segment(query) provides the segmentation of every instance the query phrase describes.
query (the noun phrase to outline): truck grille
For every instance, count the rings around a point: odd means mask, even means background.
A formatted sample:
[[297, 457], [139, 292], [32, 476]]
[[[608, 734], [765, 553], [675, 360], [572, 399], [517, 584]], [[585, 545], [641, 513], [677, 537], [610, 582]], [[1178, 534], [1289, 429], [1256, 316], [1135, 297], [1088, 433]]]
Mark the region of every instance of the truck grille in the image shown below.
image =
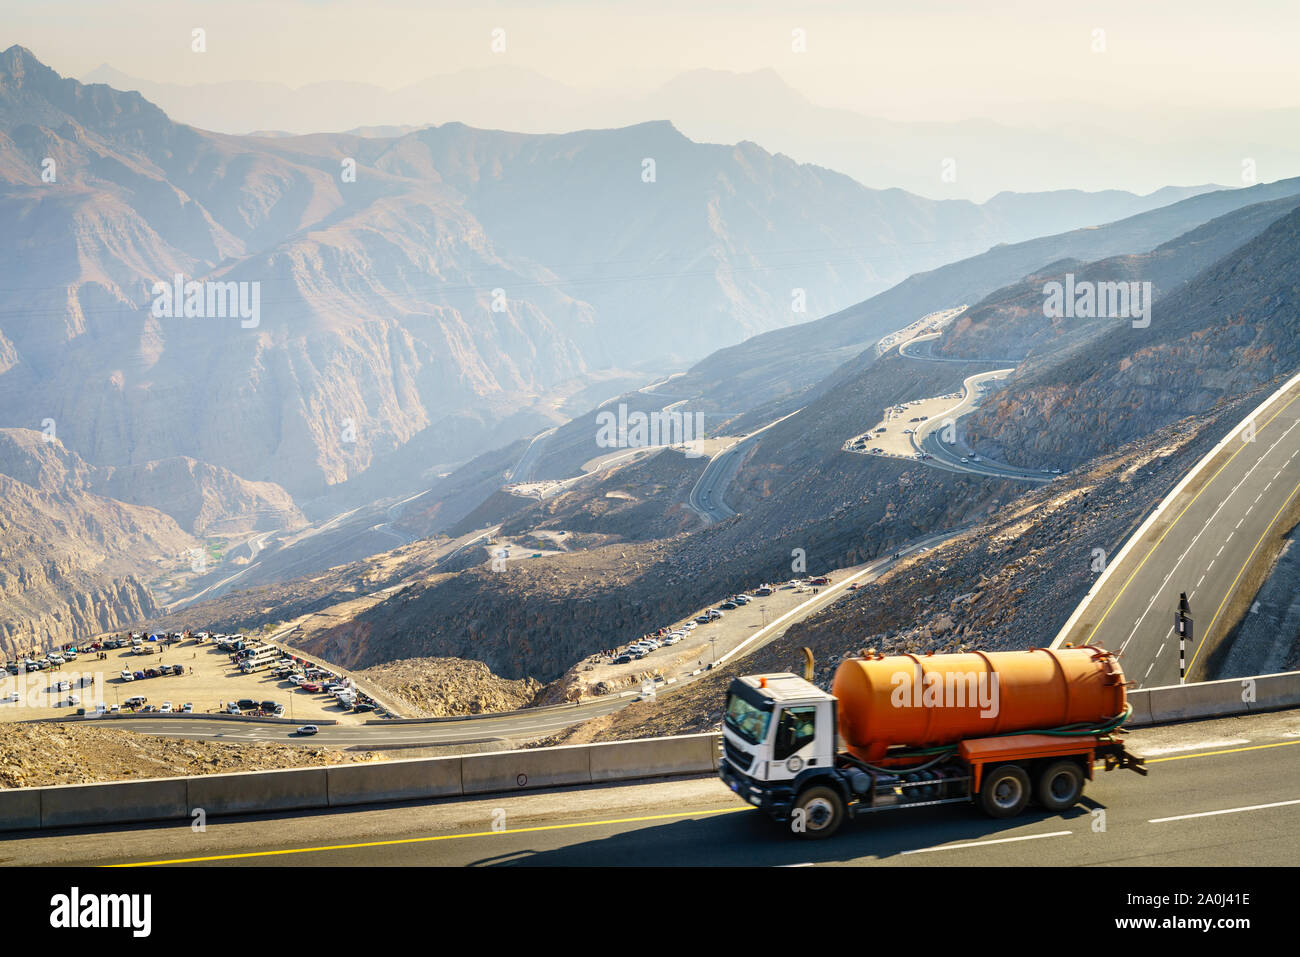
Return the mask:
[[753, 761], [753, 756], [739, 749], [729, 740], [724, 737], [723, 742], [724, 755], [729, 763], [739, 771], [743, 773], [748, 771]]

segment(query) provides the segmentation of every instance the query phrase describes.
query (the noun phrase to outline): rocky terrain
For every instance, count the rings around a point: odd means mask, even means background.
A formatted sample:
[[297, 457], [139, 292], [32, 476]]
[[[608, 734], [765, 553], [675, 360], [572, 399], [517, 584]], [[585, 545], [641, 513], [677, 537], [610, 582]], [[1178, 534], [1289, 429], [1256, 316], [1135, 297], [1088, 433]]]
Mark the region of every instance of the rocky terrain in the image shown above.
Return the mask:
[[387, 691], [409, 705], [409, 716], [442, 717], [517, 710], [534, 704], [543, 686], [532, 678], [510, 680], [494, 675], [483, 662], [454, 658], [414, 658], [391, 661], [355, 672], [355, 677]]
[[124, 780], [319, 766], [380, 760], [380, 756], [369, 752], [345, 752], [316, 748], [291, 747], [262, 743], [243, 745], [183, 740], [133, 732], [100, 723], [0, 723], [0, 788], [36, 787]]
[[717, 728], [728, 682], [737, 675], [777, 671], [802, 672], [801, 647], [814, 651], [817, 683], [827, 688], [839, 659], [871, 649], [884, 653], [1023, 649], [1049, 644], [1094, 581], [1093, 548], [1115, 554], [1149, 511], [1266, 391], [1262, 390], [1203, 416], [1183, 420], [1044, 487], [1038, 488], [999, 508], [969, 532], [922, 555], [905, 560], [880, 579], [844, 596], [824, 611], [791, 626], [783, 636], [745, 658], [649, 702], [633, 704], [615, 714], [593, 720], [541, 742], [549, 744], [697, 732]]
[[1297, 335], [1297, 304], [1300, 300], [1300, 211], [1293, 211], [1156, 303], [1150, 327], [1142, 330], [1120, 322], [1067, 360], [1028, 367], [970, 417], [966, 439], [987, 455], [1025, 462], [1026, 458], [1050, 458], [1065, 467], [1079, 463], [1185, 416], [1205, 412], [1300, 365], [1300, 339]]
[[302, 527], [307, 521], [288, 494], [274, 483], [245, 481], [227, 470], [182, 456], [125, 466], [93, 466], [57, 440], [50, 441], [44, 433], [26, 429], [0, 428], [0, 473], [32, 487], [59, 494], [76, 490], [136, 506], [153, 508], [171, 517], [182, 529], [194, 536], [241, 534], [252, 531]]

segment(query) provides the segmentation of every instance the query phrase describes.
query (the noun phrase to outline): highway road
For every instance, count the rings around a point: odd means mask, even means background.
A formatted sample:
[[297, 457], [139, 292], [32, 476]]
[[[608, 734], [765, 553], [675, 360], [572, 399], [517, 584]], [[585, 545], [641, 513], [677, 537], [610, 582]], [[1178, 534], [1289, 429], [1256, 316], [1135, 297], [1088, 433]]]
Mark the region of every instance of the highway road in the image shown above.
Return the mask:
[[906, 358], [938, 362], [961, 363], [989, 363], [1014, 366], [1023, 360], [1000, 358], [953, 358], [937, 357], [932, 354], [932, 343], [941, 337], [942, 333], [934, 333], [915, 337], [899, 346], [900, 355]]
[[1015, 369], [998, 369], [969, 376], [963, 383], [964, 396], [960, 403], [941, 418], [934, 418], [922, 424], [912, 438], [913, 448], [933, 455], [932, 459], [925, 460], [926, 465], [950, 471], [982, 475], [997, 478], [1008, 478], [1041, 483], [1052, 480], [1053, 475], [983, 459], [978, 462], [961, 460], [971, 456], [971, 451], [963, 446], [942, 441], [946, 424], [956, 422], [976, 409], [987, 386], [1009, 375]]
[[1204, 680], [1208, 655], [1232, 627], [1232, 602], [1241, 586], [1300, 487], [1300, 384], [1254, 412], [1255, 441], [1230, 438], [1195, 479], [1169, 497], [1157, 519], [1143, 531], [1084, 602], [1075, 619], [1058, 637], [1056, 642], [1097, 643], [1122, 652], [1126, 675], [1144, 686], [1176, 684], [1179, 680], [1179, 650], [1173, 627], [1180, 593], [1188, 593], [1194, 623], [1193, 640], [1186, 652], [1189, 680]]
[[1098, 772], [1079, 806], [1058, 816], [1033, 810], [1008, 821], [995, 821], [964, 805], [886, 812], [849, 823], [826, 842], [799, 841], [739, 800], [714, 776], [363, 807], [347, 810], [210, 818], [201, 834], [184, 825], [138, 825], [13, 834], [5, 840], [5, 864], [394, 865], [485, 866], [570, 865], [622, 866], [745, 865], [773, 866], [1114, 865], [1167, 866], [1294, 865], [1300, 825], [1300, 712], [1291, 711], [1135, 730], [1128, 746], [1147, 758], [1150, 775], [1144, 778], [1127, 771]]
[[541, 432], [534, 436], [516, 464], [506, 475], [507, 480], [516, 483], [525, 483], [530, 481], [532, 472], [535, 466], [546, 439], [555, 434], [557, 428], [551, 428]]
[[707, 524], [723, 521], [738, 514], [724, 502], [725, 493], [739, 468], [745, 451], [763, 432], [798, 413], [799, 409], [761, 427], [712, 457], [689, 494], [687, 503], [701, 518]]

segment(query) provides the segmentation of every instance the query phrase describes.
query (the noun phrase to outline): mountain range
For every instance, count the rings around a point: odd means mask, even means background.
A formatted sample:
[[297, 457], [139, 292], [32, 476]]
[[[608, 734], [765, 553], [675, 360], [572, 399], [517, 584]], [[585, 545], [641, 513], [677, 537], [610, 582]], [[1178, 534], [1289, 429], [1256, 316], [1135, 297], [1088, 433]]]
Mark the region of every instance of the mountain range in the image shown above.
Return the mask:
[[531, 70], [504, 65], [437, 75], [392, 91], [364, 83], [330, 81], [293, 88], [278, 83], [243, 81], [186, 85], [151, 82], [104, 65], [82, 76], [82, 80], [140, 92], [182, 122], [233, 134], [260, 130], [296, 133], [463, 122], [478, 127], [537, 133], [624, 126], [667, 119], [692, 140], [717, 143], [756, 141], [769, 150], [843, 172], [869, 187], [898, 187], [928, 197], [982, 200], [1004, 191], [1037, 192], [1077, 187], [1094, 193], [1119, 185], [1143, 193], [1169, 183], [1216, 182], [1247, 185], [1300, 173], [1300, 139], [1295, 111], [1238, 109], [1194, 114], [1173, 107], [1156, 114], [1075, 102], [1047, 102], [994, 117], [971, 116], [958, 121], [900, 120], [816, 104], [771, 68], [748, 72], [700, 69], [685, 72], [646, 92], [617, 94], [577, 89]]

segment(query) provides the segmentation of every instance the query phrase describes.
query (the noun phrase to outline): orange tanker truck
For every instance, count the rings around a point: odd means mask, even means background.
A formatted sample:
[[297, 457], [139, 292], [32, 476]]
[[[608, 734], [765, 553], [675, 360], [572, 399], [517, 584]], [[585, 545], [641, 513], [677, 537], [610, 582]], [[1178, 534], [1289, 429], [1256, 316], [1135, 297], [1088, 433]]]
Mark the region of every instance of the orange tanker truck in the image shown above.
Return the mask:
[[1117, 657], [1105, 649], [1091, 646], [1009, 652], [883, 656], [846, 659], [838, 666], [830, 695], [812, 684], [811, 652], [804, 679], [788, 672], [735, 678], [728, 689], [718, 774], [735, 793], [807, 839], [833, 835], [846, 818], [885, 810], [963, 802], [977, 804], [994, 818], [1018, 815], [1032, 799], [1050, 811], [1062, 811], [1077, 803], [1099, 760], [1107, 771], [1127, 767], [1145, 776], [1142, 760], [1127, 753], [1118, 735], [1131, 710], [1126, 701], [1126, 682]]

